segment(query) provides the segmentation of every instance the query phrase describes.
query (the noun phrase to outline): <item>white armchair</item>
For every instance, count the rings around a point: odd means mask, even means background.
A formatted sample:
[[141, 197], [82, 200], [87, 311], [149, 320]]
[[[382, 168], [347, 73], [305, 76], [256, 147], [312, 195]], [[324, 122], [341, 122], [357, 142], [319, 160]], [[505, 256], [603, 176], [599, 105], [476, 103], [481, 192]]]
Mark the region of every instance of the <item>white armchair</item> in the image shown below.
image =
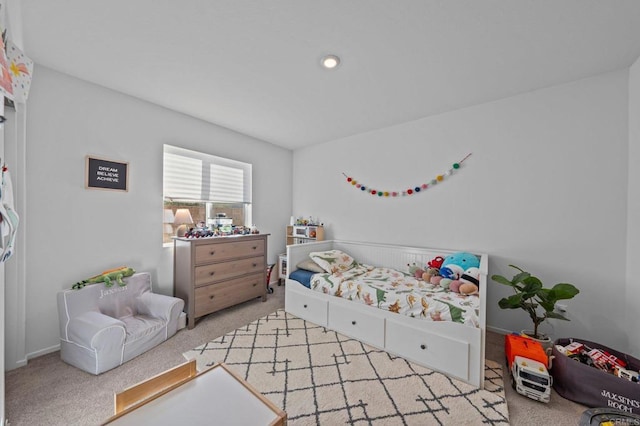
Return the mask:
[[96, 375], [114, 368], [152, 348], [175, 334], [178, 328], [178, 320], [184, 306], [184, 301], [178, 298], [152, 293], [150, 273], [138, 273], [124, 279], [125, 285], [108, 287], [101, 283], [89, 285], [79, 290], [66, 290], [58, 293], [58, 306], [60, 330], [61, 357], [64, 362]]

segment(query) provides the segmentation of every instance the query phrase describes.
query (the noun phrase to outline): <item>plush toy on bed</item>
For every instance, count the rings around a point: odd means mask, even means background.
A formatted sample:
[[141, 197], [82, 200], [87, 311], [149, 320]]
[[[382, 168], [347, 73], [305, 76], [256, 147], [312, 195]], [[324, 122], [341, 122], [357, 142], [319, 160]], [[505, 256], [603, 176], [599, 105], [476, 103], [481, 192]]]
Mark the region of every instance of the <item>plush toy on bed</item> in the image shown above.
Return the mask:
[[409, 272], [414, 278], [418, 279], [422, 279], [425, 271], [414, 263], [412, 264], [406, 264], [409, 268]]
[[439, 281], [436, 277], [440, 275], [439, 270], [445, 258], [441, 256], [437, 256], [429, 261], [422, 275], [422, 279], [426, 282], [430, 283], [434, 285], [438, 285], [439, 284], [431, 281]]
[[479, 290], [479, 283], [480, 271], [478, 267], [473, 267], [467, 269], [461, 276], [459, 281], [461, 282], [458, 290], [460, 294], [466, 295], [477, 294]]
[[440, 269], [444, 261], [444, 258], [441, 256], [437, 256], [428, 262], [428, 267], [433, 268]]
[[422, 275], [422, 278], [425, 282], [430, 283], [435, 285], [432, 281], [434, 277], [440, 276], [439, 275], [439, 268], [430, 267], [426, 269]]
[[[463, 272], [459, 279], [451, 280], [448, 284], [448, 290], [454, 292], [459, 293], [463, 295], [468, 295], [477, 294], [479, 290], [479, 284], [480, 270], [476, 267], [472, 267]], [[441, 280], [444, 282], [446, 279]]]
[[473, 254], [466, 252], [457, 252], [450, 255], [445, 258], [440, 269], [440, 275], [446, 278], [453, 280], [459, 279], [466, 270], [473, 267], [477, 268], [480, 266], [479, 259]]

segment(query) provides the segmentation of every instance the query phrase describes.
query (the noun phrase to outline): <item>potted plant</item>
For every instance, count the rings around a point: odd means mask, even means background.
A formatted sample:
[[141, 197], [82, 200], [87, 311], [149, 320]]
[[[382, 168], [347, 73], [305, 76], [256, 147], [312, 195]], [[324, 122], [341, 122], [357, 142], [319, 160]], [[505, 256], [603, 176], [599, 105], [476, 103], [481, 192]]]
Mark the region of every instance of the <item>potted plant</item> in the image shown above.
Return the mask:
[[508, 265], [518, 271], [510, 280], [500, 275], [492, 275], [492, 281], [512, 287], [515, 293], [511, 296], [500, 299], [498, 303], [500, 308], [505, 309], [523, 309], [530, 317], [533, 323], [533, 333], [529, 336], [539, 340], [547, 340], [548, 337], [539, 332], [539, 327], [546, 319], [551, 318], [569, 321], [567, 317], [555, 311], [556, 301], [570, 299], [577, 295], [579, 291], [574, 285], [567, 283], [560, 283], [556, 284], [551, 288], [545, 288], [541, 280], [537, 277], [517, 266], [513, 265]]

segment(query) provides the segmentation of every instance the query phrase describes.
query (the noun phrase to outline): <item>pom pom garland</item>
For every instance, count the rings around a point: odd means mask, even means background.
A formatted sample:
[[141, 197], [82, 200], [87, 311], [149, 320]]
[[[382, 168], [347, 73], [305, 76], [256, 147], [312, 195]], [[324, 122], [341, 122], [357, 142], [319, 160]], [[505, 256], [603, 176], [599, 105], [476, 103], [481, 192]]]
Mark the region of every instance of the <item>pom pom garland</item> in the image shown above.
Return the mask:
[[347, 178], [347, 182], [356, 188], [375, 196], [382, 197], [390, 197], [404, 196], [421, 193], [420, 192], [429, 188], [444, 180], [445, 176], [452, 176], [454, 171], [460, 169], [461, 165], [471, 154], [471, 152], [460, 161], [456, 163], [453, 163], [452, 167], [444, 173], [438, 175], [427, 183], [423, 183], [412, 188], [411, 187], [403, 191], [388, 191], [369, 188], [343, 173], [343, 175]]

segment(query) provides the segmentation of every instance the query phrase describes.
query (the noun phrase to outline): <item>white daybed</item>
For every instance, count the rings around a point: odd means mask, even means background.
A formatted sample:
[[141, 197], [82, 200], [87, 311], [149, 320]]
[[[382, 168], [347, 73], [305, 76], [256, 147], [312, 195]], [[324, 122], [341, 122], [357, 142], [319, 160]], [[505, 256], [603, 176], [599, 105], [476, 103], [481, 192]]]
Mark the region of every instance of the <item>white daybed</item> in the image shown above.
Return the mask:
[[475, 327], [453, 322], [439, 321], [426, 321], [401, 315], [314, 291], [289, 278], [299, 262], [308, 259], [311, 252], [339, 250], [349, 254], [360, 263], [391, 268], [406, 272], [408, 264], [424, 265], [437, 256], [446, 256], [456, 251], [330, 240], [287, 246], [288, 263], [285, 296], [285, 310], [290, 314], [333, 330], [431, 369], [439, 371], [480, 388], [484, 386], [486, 307], [488, 260], [487, 254], [472, 253], [480, 258], [480, 272], [479, 283], [480, 305], [478, 314], [479, 326]]

